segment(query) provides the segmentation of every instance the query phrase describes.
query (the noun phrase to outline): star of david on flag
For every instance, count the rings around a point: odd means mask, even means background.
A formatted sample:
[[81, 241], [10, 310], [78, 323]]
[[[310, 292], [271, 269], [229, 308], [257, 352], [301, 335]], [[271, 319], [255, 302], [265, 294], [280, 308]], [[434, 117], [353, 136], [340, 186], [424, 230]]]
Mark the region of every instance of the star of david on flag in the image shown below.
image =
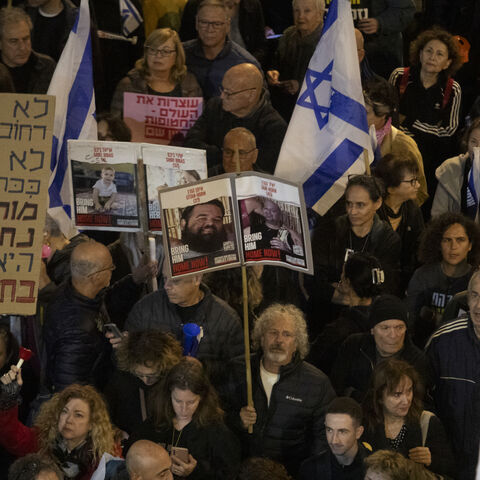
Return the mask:
[[374, 159], [369, 135], [360, 77], [360, 72], [350, 2], [349, 0], [333, 0], [330, 5], [321, 38], [311, 59], [281, 150], [274, 175], [302, 183], [304, 191], [306, 204], [322, 215], [340, 198], [345, 189], [348, 175], [365, 171], [365, 150], [369, 164]]

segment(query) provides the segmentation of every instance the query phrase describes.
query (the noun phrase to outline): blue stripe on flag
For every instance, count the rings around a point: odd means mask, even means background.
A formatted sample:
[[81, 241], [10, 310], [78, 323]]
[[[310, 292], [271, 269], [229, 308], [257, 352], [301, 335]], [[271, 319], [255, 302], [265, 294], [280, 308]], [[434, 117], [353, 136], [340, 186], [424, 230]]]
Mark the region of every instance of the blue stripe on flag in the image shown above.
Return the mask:
[[336, 116], [346, 122], [364, 131], [368, 131], [368, 127], [366, 117], [366, 111], [363, 105], [351, 98], [346, 96], [334, 89], [332, 89], [331, 103], [330, 108], [330, 113]]
[[478, 194], [476, 191], [474, 180], [474, 171], [473, 164], [472, 166], [469, 173], [468, 183], [469, 189], [474, 199], [476, 205], [478, 205]]
[[[92, 70], [91, 38], [89, 34], [80, 65], [69, 95], [67, 113], [66, 127], [60, 152], [58, 156], [58, 164], [55, 178], [49, 189], [50, 201], [50, 208], [62, 206], [61, 191], [65, 175], [68, 167], [67, 150], [67, 140], [79, 138], [80, 133], [85, 122], [90, 106], [94, 92], [91, 80]], [[57, 151], [52, 149], [52, 157], [56, 155]], [[55, 165], [55, 160], [52, 160], [52, 166]]]
[[325, 18], [324, 26], [322, 32], [322, 36], [326, 33], [331, 26], [336, 22], [338, 15], [338, 2], [336, 2], [332, 1], [329, 7], [326, 19]]
[[306, 181], [303, 185], [305, 200], [307, 207], [312, 207], [352, 165], [358, 158], [363, 151], [363, 147], [355, 143], [348, 139], [344, 139], [338, 146], [325, 160]]
[[137, 14], [139, 13], [134, 5], [133, 5], [127, 0], [125, 2], [131, 14], [135, 19], [137, 21], [140, 23], [144, 22], [143, 21], [143, 19], [138, 15]]

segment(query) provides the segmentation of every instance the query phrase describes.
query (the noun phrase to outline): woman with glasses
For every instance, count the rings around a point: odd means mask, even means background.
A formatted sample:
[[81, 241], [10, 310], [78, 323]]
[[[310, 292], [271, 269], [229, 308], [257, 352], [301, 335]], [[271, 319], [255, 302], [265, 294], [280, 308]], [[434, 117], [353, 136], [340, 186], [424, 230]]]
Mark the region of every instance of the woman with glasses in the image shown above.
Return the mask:
[[351, 254], [359, 252], [371, 254], [378, 259], [385, 273], [384, 292], [396, 293], [398, 289], [397, 283], [400, 264], [401, 241], [397, 233], [393, 231], [388, 223], [380, 219], [376, 212], [381, 207], [384, 189], [381, 180], [367, 175], [355, 175], [349, 177], [345, 192], [346, 209], [347, 213], [336, 218], [328, 219], [317, 227], [313, 234], [312, 247], [314, 262], [314, 280], [309, 286], [311, 313], [311, 327], [318, 332], [324, 324], [338, 317], [339, 306], [348, 305], [348, 300], [338, 285], [344, 264]]
[[[398, 359], [387, 359], [377, 364], [374, 371], [370, 388], [363, 405], [364, 412], [365, 430], [362, 439], [371, 445], [374, 451], [381, 450], [393, 450], [434, 473], [456, 477], [454, 460], [445, 430], [441, 422], [434, 414], [423, 409], [423, 399], [424, 387], [415, 368], [406, 362]], [[412, 476], [408, 478], [418, 478]]]
[[459, 213], [451, 213], [447, 212], [431, 220], [422, 235], [418, 254], [419, 261], [424, 264], [415, 271], [408, 285], [406, 300], [414, 328], [414, 341], [418, 346], [423, 347], [430, 335], [440, 323], [445, 307], [456, 293], [466, 290], [471, 276], [480, 261], [480, 231], [478, 225], [471, 220]]
[[194, 75], [187, 71], [183, 46], [177, 33], [169, 28], [162, 28], [153, 31], [146, 40], [144, 57], [138, 60], [135, 67], [118, 84], [111, 103], [111, 112], [123, 116], [123, 93], [128, 92], [175, 97], [202, 97], [202, 91]]
[[149, 397], [153, 386], [165, 378], [169, 370], [182, 359], [182, 349], [179, 343], [170, 335], [159, 331], [147, 330], [139, 332], [132, 332], [124, 338], [115, 352], [117, 363], [117, 369], [107, 385], [104, 393], [108, 404], [112, 420], [115, 425], [128, 435], [135, 431], [149, 415]]
[[401, 262], [402, 279], [401, 290], [404, 291], [418, 263], [416, 257], [421, 233], [424, 229], [424, 221], [420, 210], [416, 202], [420, 185], [418, 178], [418, 166], [414, 159], [392, 154], [388, 154], [378, 161], [375, 168], [375, 175], [383, 181], [385, 186], [385, 194], [382, 205], [378, 212], [380, 218], [389, 223], [393, 230], [398, 233], [402, 241]]
[[218, 396], [199, 361], [191, 358], [186, 358], [171, 369], [162, 385], [157, 386], [152, 401], [152, 416], [129, 438], [129, 446], [138, 440], [144, 439], [164, 444], [172, 459], [172, 472], [175, 478], [191, 478], [197, 480], [224, 479], [231, 478], [238, 468], [240, 461], [240, 446], [235, 436], [224, 424]]

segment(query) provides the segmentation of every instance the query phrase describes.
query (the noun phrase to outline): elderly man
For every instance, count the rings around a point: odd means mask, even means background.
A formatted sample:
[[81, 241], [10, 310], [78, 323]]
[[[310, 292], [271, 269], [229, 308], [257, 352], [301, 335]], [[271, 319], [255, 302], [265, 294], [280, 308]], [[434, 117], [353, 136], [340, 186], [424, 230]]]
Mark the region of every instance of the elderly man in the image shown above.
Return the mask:
[[179, 342], [183, 342], [183, 326], [187, 323], [196, 323], [201, 329], [201, 336], [198, 347], [197, 357], [205, 366], [213, 383], [219, 386], [225, 374], [225, 366], [228, 361], [243, 353], [243, 334], [240, 320], [234, 310], [225, 302], [211, 293], [207, 286], [201, 283], [202, 274], [169, 279], [164, 265], [163, 276], [163, 288], [146, 296], [135, 305], [127, 319], [125, 327], [127, 331], [143, 331], [149, 329], [158, 329], [172, 334]]
[[237, 172], [237, 163], [235, 154], [238, 152], [238, 167], [241, 172], [246, 171], [257, 170], [256, 163], [258, 156], [258, 150], [255, 137], [251, 131], [243, 127], [236, 127], [229, 131], [225, 136], [223, 141], [222, 156], [222, 166], [219, 165], [208, 172], [210, 176], [218, 175], [224, 173], [232, 173]]
[[261, 170], [273, 174], [280, 149], [287, 126], [285, 122], [271, 105], [263, 90], [263, 76], [256, 66], [250, 63], [242, 63], [229, 69], [225, 74], [222, 81], [222, 93], [220, 97], [212, 98], [207, 104], [203, 113], [189, 131], [186, 137], [184, 146], [207, 149], [207, 161], [209, 169], [222, 163], [221, 149], [225, 134], [235, 127], [245, 127], [254, 134], [259, 153], [257, 165]]
[[[326, 445], [324, 420], [326, 408], [335, 396], [334, 390], [325, 374], [303, 360], [309, 349], [306, 324], [303, 314], [296, 306], [273, 304], [264, 311], [256, 321], [252, 337], [254, 347], [261, 350], [259, 354], [253, 355], [252, 366], [253, 406], [247, 406], [244, 373], [241, 368], [234, 368], [231, 381], [223, 394], [227, 403], [232, 426], [241, 432], [249, 456], [265, 456], [284, 464], [291, 474], [295, 475], [302, 461], [313, 454], [320, 453]], [[253, 434], [246, 434], [248, 427], [253, 427]], [[233, 367], [244, 366], [239, 364]]]
[[415, 367], [428, 391], [432, 386], [431, 372], [425, 353], [414, 345], [407, 332], [408, 318], [408, 310], [402, 301], [393, 295], [382, 295], [375, 300], [371, 307], [369, 319], [371, 328], [370, 332], [351, 335], [344, 342], [340, 348], [330, 376], [331, 380], [338, 394], [350, 396], [362, 403], [369, 385], [374, 366], [383, 359], [394, 356], [409, 363]]
[[8, 69], [12, 77], [16, 93], [33, 93], [44, 94], [47, 92], [49, 84], [55, 68], [55, 64], [54, 60], [47, 56], [33, 51], [31, 45], [31, 39], [32, 21], [22, 8], [8, 7], [0, 10], [0, 55], [1, 61]]
[[184, 43], [187, 67], [196, 77], [202, 89], [205, 99], [220, 95], [221, 83], [225, 73], [232, 66], [246, 62], [252, 63], [261, 69], [260, 64], [252, 55], [239, 45], [227, 38], [230, 31], [230, 21], [228, 9], [222, 0], [204, 0], [199, 5], [196, 17], [196, 27], [198, 34], [198, 38]]
[[363, 461], [371, 452], [371, 447], [367, 444], [363, 444], [359, 442], [364, 430], [362, 423], [363, 412], [361, 406], [354, 400], [348, 397], [337, 397], [328, 407], [325, 420], [326, 435], [329, 449], [303, 462], [299, 476], [300, 480], [320, 479], [325, 480], [364, 480], [365, 470]]
[[440, 327], [432, 336], [426, 347], [427, 353], [433, 365], [435, 377], [435, 384], [434, 397], [438, 415], [442, 421], [451, 439], [451, 444], [458, 460], [458, 478], [469, 480], [475, 478], [475, 469], [478, 457], [480, 438], [480, 395], [479, 391], [480, 369], [480, 272], [476, 271], [469, 281], [467, 298], [469, 309], [469, 313]]
[[144, 279], [139, 277], [135, 279], [129, 275], [108, 289], [112, 272], [115, 268], [109, 250], [103, 245], [93, 241], [84, 241], [73, 250], [70, 261], [71, 279], [59, 288], [47, 307], [44, 334], [47, 358], [46, 373], [48, 385], [56, 392], [73, 383], [90, 383], [99, 388], [103, 387], [108, 377], [110, 363], [108, 343], [102, 335], [103, 324], [116, 320], [120, 312], [128, 312], [139, 297], [141, 289], [135, 282], [141, 283]]

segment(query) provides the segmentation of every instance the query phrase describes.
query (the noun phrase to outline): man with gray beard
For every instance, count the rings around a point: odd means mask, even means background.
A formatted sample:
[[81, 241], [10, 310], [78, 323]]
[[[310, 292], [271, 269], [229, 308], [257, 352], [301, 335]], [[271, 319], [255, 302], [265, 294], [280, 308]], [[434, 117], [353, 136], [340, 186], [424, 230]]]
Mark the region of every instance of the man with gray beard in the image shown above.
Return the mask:
[[[324, 422], [326, 409], [335, 396], [334, 391], [327, 376], [322, 372], [303, 360], [308, 352], [308, 337], [305, 319], [302, 312], [293, 305], [274, 304], [267, 308], [256, 321], [252, 337], [254, 348], [262, 350], [257, 354], [252, 356], [252, 374], [253, 406], [247, 406], [243, 364], [234, 365], [231, 381], [223, 394], [227, 403], [231, 427], [240, 432], [248, 456], [266, 456], [285, 465], [291, 475], [295, 476], [302, 461], [313, 454], [319, 453], [327, 447]], [[253, 427], [253, 434], [247, 434], [248, 427]]]

